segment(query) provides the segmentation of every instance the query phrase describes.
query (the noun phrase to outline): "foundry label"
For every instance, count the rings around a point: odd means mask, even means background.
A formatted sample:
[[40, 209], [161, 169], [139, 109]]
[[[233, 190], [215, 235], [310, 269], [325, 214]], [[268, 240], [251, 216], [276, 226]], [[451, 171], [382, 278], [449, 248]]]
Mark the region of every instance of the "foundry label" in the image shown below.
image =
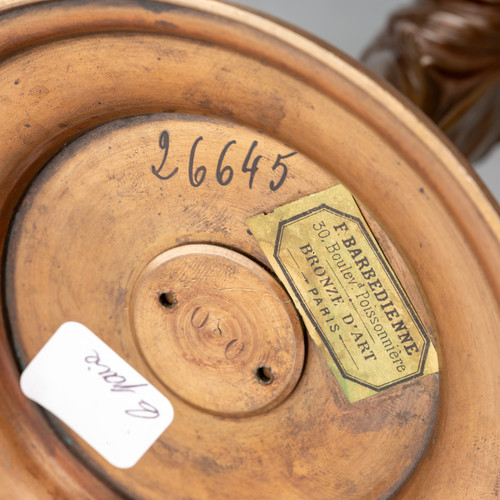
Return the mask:
[[428, 373], [437, 371], [437, 355], [430, 339], [391, 267], [388, 263], [349, 192], [338, 184], [329, 190], [307, 197], [275, 210], [272, 214], [257, 216], [246, 221], [284, 283], [302, 314], [311, 335], [319, 347], [350, 400], [355, 401]]

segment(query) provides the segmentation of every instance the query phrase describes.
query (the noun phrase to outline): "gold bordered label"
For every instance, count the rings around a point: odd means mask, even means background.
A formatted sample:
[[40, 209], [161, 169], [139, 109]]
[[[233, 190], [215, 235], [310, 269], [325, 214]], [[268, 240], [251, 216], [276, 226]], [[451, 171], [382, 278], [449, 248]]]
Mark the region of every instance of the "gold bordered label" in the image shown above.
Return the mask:
[[388, 263], [349, 191], [339, 184], [327, 190], [301, 199], [277, 209], [271, 214], [262, 214], [249, 218], [246, 222], [278, 275], [282, 280], [300, 312], [309, 332], [350, 401], [354, 402], [415, 378], [438, 371], [437, 354], [429, 337], [394, 272]]

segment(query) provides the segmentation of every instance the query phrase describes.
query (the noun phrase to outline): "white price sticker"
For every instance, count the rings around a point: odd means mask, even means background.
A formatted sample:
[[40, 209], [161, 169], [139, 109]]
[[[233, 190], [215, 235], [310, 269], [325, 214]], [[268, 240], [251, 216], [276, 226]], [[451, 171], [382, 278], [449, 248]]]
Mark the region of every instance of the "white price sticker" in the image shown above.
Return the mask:
[[42, 348], [22, 373], [20, 382], [22, 391], [26, 396], [54, 414], [113, 465], [119, 468], [128, 468], [133, 466], [159, 437], [173, 420], [173, 408], [168, 399], [148, 382], [107, 345], [82, 324], [74, 322], [68, 322], [63, 324]]

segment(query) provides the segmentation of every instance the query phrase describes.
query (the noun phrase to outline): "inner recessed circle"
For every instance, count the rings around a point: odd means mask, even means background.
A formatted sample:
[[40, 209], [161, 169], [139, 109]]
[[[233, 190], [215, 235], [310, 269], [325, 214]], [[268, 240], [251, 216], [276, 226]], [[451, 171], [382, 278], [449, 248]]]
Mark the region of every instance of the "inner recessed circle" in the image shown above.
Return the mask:
[[221, 415], [240, 416], [254, 414], [277, 405], [293, 390], [301, 374], [304, 360], [304, 336], [299, 318], [286, 293], [274, 277], [254, 261], [235, 251], [215, 245], [182, 245], [164, 252], [147, 265], [137, 280], [132, 296], [131, 313], [132, 330], [142, 355], [158, 379], [171, 391], [192, 405], [204, 410]]

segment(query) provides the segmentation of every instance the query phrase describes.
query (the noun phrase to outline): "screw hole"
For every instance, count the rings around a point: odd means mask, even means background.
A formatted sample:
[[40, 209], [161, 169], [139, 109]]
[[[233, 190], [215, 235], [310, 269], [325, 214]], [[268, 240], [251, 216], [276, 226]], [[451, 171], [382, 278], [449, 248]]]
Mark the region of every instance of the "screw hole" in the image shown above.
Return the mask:
[[256, 369], [255, 374], [258, 381], [262, 384], [267, 385], [273, 382], [274, 378], [274, 376], [271, 368], [267, 366], [261, 366]]
[[174, 293], [170, 291], [166, 291], [168, 292], [164, 292], [159, 295], [158, 299], [160, 303], [164, 308], [169, 309], [173, 308], [177, 303], [177, 301]]

